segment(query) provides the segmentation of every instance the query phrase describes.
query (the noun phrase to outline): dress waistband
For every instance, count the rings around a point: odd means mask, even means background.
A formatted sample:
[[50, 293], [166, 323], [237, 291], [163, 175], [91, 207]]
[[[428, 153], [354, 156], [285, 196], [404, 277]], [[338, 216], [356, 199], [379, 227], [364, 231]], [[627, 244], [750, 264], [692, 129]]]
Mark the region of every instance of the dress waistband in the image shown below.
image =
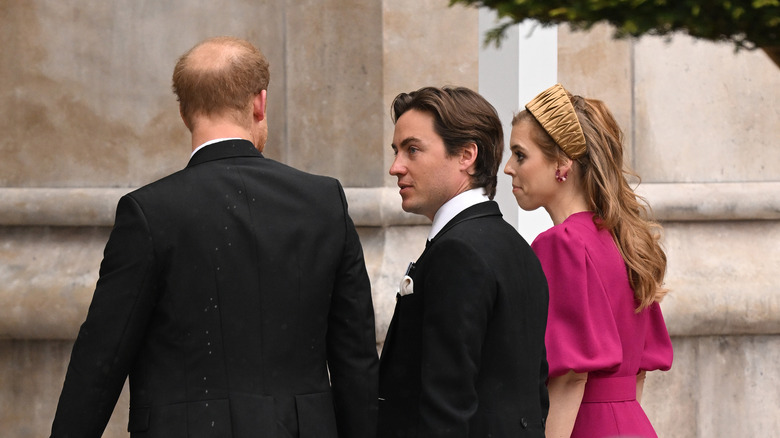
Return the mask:
[[612, 377], [598, 377], [589, 375], [586, 383], [582, 403], [595, 402], [615, 402], [636, 400], [636, 388], [637, 380], [636, 376]]

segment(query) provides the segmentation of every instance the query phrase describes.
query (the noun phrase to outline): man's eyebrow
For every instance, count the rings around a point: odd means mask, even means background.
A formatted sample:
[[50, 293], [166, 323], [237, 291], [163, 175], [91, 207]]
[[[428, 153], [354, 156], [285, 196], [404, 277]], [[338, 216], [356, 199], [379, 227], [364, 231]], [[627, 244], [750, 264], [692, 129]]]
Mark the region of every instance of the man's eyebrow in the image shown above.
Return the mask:
[[413, 142], [419, 142], [421, 141], [417, 138], [412, 136], [406, 138], [401, 142], [401, 146], [405, 146]]
[[[410, 136], [401, 141], [400, 146], [401, 147], [407, 147], [409, 143], [420, 142], [420, 139], [416, 137], [412, 136]], [[399, 147], [399, 146], [394, 143], [391, 143], [391, 148], [396, 149], [400, 148]]]

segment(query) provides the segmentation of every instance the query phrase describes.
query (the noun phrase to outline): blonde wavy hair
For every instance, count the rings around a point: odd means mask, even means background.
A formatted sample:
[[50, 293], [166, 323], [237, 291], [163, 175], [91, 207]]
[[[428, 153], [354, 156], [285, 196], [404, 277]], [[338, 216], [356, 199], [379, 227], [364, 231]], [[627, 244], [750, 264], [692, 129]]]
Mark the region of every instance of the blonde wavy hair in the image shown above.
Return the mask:
[[[650, 208], [646, 200], [634, 192], [628, 181], [628, 177], [640, 178], [623, 163], [623, 133], [609, 110], [602, 101], [575, 96], [567, 92], [583, 131], [587, 147], [587, 153], [573, 162], [574, 174], [581, 178], [589, 208], [599, 218], [595, 222], [598, 227], [610, 231], [626, 265], [629, 280], [634, 292], [638, 312], [661, 300], [668, 291], [663, 282], [666, 271], [667, 259], [660, 242], [662, 231], [660, 224], [650, 218]], [[528, 110], [523, 110], [512, 119], [513, 126], [521, 122], [529, 122], [532, 127], [531, 135], [549, 161], [558, 162], [567, 159], [566, 155]]]

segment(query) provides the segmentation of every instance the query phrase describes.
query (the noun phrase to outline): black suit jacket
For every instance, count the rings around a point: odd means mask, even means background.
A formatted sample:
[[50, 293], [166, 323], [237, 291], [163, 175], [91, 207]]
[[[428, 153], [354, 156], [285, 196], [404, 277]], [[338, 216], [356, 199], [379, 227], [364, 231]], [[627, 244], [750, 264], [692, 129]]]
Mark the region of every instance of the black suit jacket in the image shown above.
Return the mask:
[[413, 294], [398, 297], [380, 361], [379, 437], [543, 437], [548, 405], [546, 386], [547, 366], [544, 343], [548, 298], [546, 280], [538, 260], [522, 237], [503, 220], [497, 204], [492, 201], [471, 206], [451, 220], [428, 245], [409, 274], [413, 281]]
[[263, 157], [247, 140], [228, 140], [198, 150], [185, 169], [122, 197], [118, 204], [115, 224], [106, 247], [96, 290], [86, 319], [76, 339], [52, 429], [52, 437], [100, 437], [109, 418], [127, 376], [131, 379], [129, 429], [132, 437], [333, 437], [364, 438], [375, 434], [377, 359], [370, 287], [358, 235], [348, 214], [344, 191], [335, 179], [306, 174]]

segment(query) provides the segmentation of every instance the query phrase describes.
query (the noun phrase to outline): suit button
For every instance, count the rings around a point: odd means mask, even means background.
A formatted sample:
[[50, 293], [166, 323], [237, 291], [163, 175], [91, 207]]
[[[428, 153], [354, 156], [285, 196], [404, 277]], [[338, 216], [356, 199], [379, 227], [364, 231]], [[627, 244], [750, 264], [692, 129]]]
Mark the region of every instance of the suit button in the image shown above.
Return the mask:
[[521, 418], [521, 424], [524, 429], [528, 427], [528, 421], [525, 417]]

